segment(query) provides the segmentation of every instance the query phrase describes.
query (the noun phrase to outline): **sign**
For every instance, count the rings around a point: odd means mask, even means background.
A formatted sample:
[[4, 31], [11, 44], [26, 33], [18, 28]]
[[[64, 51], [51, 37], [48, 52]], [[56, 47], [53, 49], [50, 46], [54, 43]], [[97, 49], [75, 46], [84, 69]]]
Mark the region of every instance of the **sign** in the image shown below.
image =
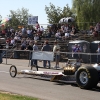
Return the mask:
[[38, 23], [38, 16], [32, 16], [28, 17], [28, 25], [32, 25], [36, 24], [37, 21]]
[[40, 51], [33, 51], [32, 55], [32, 59], [42, 60], [46, 60], [53, 61], [54, 57], [54, 53], [52, 52]]

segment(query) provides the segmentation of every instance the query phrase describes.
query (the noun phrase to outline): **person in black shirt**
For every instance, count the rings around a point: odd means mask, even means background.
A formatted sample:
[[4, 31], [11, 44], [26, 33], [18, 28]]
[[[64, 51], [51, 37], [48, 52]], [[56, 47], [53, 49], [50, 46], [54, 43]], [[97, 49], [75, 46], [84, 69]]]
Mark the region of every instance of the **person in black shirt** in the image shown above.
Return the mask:
[[33, 45], [33, 41], [30, 41], [27, 47], [26, 46], [26, 50], [30, 50], [29, 53], [29, 60], [30, 60], [32, 61], [28, 64], [30, 65], [31, 63], [31, 67], [33, 63], [32, 60], [32, 55]]
[[[34, 42], [30, 41], [28, 47], [27, 45], [26, 50], [28, 50], [32, 51], [33, 49], [33, 43]], [[29, 52], [29, 59], [33, 58], [32, 57], [32, 52]]]
[[[48, 42], [49, 41], [45, 41], [43, 46], [41, 50], [42, 51], [46, 51], [50, 52], [51, 51], [51, 47]], [[43, 60], [43, 67], [46, 68], [47, 66], [47, 62], [49, 66], [49, 68], [50, 70], [51, 64], [49, 60]]]

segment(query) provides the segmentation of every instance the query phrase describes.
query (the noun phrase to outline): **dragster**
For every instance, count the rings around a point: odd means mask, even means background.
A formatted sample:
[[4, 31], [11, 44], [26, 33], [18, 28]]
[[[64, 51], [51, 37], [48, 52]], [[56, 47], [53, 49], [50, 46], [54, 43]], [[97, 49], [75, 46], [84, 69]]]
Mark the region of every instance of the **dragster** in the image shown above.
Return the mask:
[[14, 78], [17, 74], [25, 74], [29, 75], [40, 76], [40, 77], [49, 79], [51, 81], [60, 81], [60, 80], [68, 82], [74, 82], [82, 89], [91, 89], [97, 86], [97, 85], [100, 81], [100, 65], [98, 64], [96, 64], [92, 66], [82, 66], [77, 69], [76, 67], [71, 64], [68, 64], [68, 66], [63, 67], [63, 71], [62, 72], [48, 71], [33, 71], [32, 68], [29, 70], [20, 70], [22, 71], [18, 72], [16, 66], [14, 65], [11, 66], [9, 70], [10, 74], [10, 76]]

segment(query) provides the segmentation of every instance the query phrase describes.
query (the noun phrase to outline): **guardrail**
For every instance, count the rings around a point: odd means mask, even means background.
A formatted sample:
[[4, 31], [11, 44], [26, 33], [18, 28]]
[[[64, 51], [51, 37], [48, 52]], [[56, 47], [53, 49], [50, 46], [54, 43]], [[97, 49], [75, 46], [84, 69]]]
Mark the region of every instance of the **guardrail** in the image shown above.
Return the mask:
[[[74, 55], [80, 55], [82, 60], [83, 60], [83, 63], [88, 64], [90, 64], [100, 62], [100, 53], [90, 53], [76, 52], [77, 53], [71, 52], [60, 52], [60, 54], [62, 58], [61, 59], [65, 59], [65, 62], [68, 61], [66, 59], [71, 59], [69, 60], [73, 59], [72, 60], [74, 59], [75, 62], [76, 58], [75, 59]], [[19, 53], [20, 54], [24, 53], [25, 55], [26, 57], [27, 55], [27, 60], [29, 60], [28, 68], [30, 66], [31, 54], [31, 53], [35, 51], [25, 50], [21, 50], [7, 49], [0, 49], [1, 50], [4, 52], [2, 54], [3, 58], [5, 57], [3, 56], [5, 53], [6, 57], [5, 55], [6, 60], [6, 64], [8, 64], [8, 59], [7, 54], [9, 54], [9, 50], [10, 51], [14, 52], [12, 54], [14, 58], [12, 59], [20, 59]], [[56, 60], [52, 61], [55, 62], [55, 61]], [[61, 60], [59, 61], [62, 62]]]

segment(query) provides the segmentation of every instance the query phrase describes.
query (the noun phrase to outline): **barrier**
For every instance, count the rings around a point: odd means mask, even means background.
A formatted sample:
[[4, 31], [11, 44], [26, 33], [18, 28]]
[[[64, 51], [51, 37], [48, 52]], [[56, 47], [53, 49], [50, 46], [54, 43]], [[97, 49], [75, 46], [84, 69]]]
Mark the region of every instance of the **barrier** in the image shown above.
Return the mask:
[[46, 60], [53, 61], [54, 53], [52, 52], [39, 51], [35, 51], [33, 52], [32, 53], [32, 59], [42, 60]]
[[[23, 53], [24, 52], [26, 57], [27, 56], [27, 60], [29, 60], [29, 64], [30, 64], [30, 60], [31, 60], [31, 54], [32, 54], [32, 52], [34, 52], [34, 51], [29, 51], [29, 50], [14, 50], [13, 49], [11, 50], [11, 49], [0, 49], [0, 50], [4, 51], [3, 58], [6, 58], [6, 64], [8, 64], [8, 61], [7, 61], [9, 57], [6, 56], [9, 54], [9, 52], [14, 52], [12, 53], [14, 56], [15, 54], [18, 56], [18, 55], [17, 55], [20, 52], [20, 53]], [[89, 58], [89, 61], [87, 62], [88, 64], [94, 63], [94, 62], [91, 62], [91, 56], [93, 56], [93, 55], [97, 56], [96, 58], [98, 60], [98, 56], [100, 56], [100, 53], [83, 53], [83, 52], [77, 52], [77, 53], [73, 53], [73, 52], [60, 52], [60, 55], [64, 55], [64, 57], [60, 59], [67, 59], [69, 54], [73, 56], [74, 54], [77, 54], [77, 55], [88, 55]], [[43, 51], [38, 51], [38, 54], [42, 53], [42, 56], [41, 57], [39, 57], [40, 55], [38, 55], [38, 60], [51, 60], [51, 62], [54, 62], [53, 56], [54, 56], [53, 52], [51, 52], [49, 55], [46, 56], [43, 56], [43, 54], [46, 54], [46, 52]], [[74, 57], [72, 57], [72, 59], [76, 59]], [[19, 57], [17, 58], [16, 59], [21, 59]], [[26, 52], [28, 53], [28, 55], [26, 55]], [[4, 57], [4, 54], [7, 55]], [[44, 57], [46, 57], [46, 59], [44, 59]], [[42, 56], [43, 56], [43, 59], [42, 59]], [[15, 59], [15, 58], [12, 58]], [[66, 62], [67, 60], [65, 61]], [[62, 62], [62, 61], [59, 61]], [[85, 63], [85, 62], [82, 62]], [[30, 65], [27, 65], [30, 66]], [[10, 55], [11, 56], [11, 54]], [[35, 59], [35, 58], [33, 57]], [[17, 54], [16, 54], [17, 53]], [[34, 53], [33, 53], [34, 54]], [[35, 54], [36, 55], [36, 54]], [[49, 56], [49, 57], [48, 56]], [[85, 57], [85, 56], [84, 56]], [[50, 58], [51, 57], [51, 58]], [[97, 61], [98, 62], [98, 61]], [[64, 63], [64, 62], [63, 62]], [[96, 62], [95, 62], [96, 63]]]

